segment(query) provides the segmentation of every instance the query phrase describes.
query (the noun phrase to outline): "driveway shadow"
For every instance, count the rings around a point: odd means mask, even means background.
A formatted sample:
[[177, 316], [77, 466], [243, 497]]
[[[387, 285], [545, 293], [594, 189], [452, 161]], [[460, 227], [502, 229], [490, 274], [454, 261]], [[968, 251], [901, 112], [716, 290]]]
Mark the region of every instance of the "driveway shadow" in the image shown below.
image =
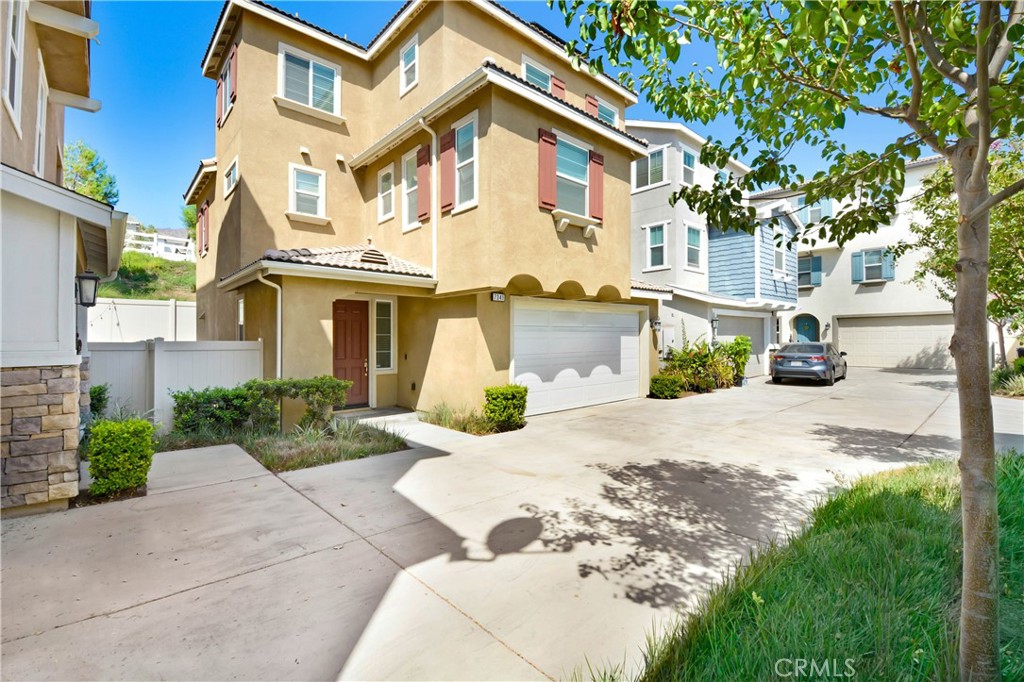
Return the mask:
[[859, 459], [868, 459], [884, 463], [923, 462], [938, 458], [948, 459], [959, 454], [960, 439], [937, 435], [910, 435], [890, 430], [819, 424], [809, 431], [810, 435], [832, 442], [831, 451]]

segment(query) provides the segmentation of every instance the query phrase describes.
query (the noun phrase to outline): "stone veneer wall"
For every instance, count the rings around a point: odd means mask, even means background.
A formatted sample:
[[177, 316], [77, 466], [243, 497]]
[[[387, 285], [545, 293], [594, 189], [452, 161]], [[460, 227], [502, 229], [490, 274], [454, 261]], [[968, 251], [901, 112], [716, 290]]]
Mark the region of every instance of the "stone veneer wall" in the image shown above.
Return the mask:
[[2, 368], [0, 375], [0, 436], [2, 507], [6, 509], [30, 505], [45, 505], [55, 508], [65, 508], [70, 498], [77, 496], [79, 479], [78, 454], [81, 394], [79, 367], [75, 365], [25, 368]]

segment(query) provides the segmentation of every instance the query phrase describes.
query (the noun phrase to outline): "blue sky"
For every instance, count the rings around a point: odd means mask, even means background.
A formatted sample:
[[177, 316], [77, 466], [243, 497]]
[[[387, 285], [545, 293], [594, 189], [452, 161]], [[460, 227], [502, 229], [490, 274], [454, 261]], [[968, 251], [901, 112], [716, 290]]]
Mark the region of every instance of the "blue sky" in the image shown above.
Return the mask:
[[[200, 63], [223, 3], [219, 2], [115, 2], [102, 0], [93, 4], [93, 15], [102, 28], [92, 51], [92, 94], [104, 104], [96, 115], [68, 109], [66, 121], [66, 142], [81, 139], [97, 150], [117, 179], [120, 192], [118, 208], [139, 217], [142, 222], [162, 228], [180, 227], [181, 196], [197, 167], [198, 159], [213, 155], [214, 82], [201, 76]], [[398, 2], [277, 2], [272, 4], [365, 45], [402, 4]], [[549, 10], [544, 1], [504, 3], [528, 21], [537, 21], [559, 35], [572, 38], [557, 10]], [[891, 135], [878, 138], [876, 121], [851, 119], [845, 135], [848, 140], [869, 148], [879, 148]], [[679, 63], [685, 67], [714, 65], [714, 54], [707, 46], [693, 45]], [[726, 120], [709, 126], [691, 125], [698, 133], [728, 139], [735, 136], [735, 128]], [[820, 157], [811, 150], [798, 150], [790, 159], [810, 173], [820, 165]], [[643, 101], [626, 113], [631, 118], [661, 118]]]

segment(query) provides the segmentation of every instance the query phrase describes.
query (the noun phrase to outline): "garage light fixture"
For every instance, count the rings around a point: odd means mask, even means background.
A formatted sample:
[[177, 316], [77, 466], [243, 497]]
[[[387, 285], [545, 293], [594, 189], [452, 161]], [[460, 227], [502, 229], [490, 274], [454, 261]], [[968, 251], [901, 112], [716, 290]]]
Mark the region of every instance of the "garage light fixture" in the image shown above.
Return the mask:
[[713, 334], [717, 334], [718, 329], [719, 325], [719, 319], [716, 315], [710, 321]]
[[76, 276], [76, 303], [83, 307], [94, 307], [96, 303], [97, 294], [100, 277], [92, 271], [87, 270], [81, 273]]

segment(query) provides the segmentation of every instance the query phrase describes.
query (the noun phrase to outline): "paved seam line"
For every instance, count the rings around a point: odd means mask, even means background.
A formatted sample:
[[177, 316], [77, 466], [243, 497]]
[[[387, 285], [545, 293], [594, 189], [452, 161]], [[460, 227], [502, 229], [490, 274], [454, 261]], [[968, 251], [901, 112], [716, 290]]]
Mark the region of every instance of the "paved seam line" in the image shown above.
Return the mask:
[[267, 470], [266, 472], [249, 476], [210, 483], [201, 484], [193, 486], [184, 486], [166, 490], [160, 491], [147, 492], [147, 497], [151, 495], [153, 496], [206, 488], [221, 485], [263, 477], [269, 475], [274, 475]]
[[897, 449], [902, 448], [904, 444], [917, 434], [924, 425], [929, 422], [936, 413], [949, 399], [952, 394], [947, 392], [945, 397], [943, 399], [921, 423], [916, 427], [912, 433], [907, 436], [897, 445]]
[[[347, 524], [335, 517], [316, 501], [308, 497], [284, 479], [277, 477], [290, 488], [315, 506], [319, 508], [333, 520], [352, 532], [390, 561], [403, 573], [422, 585], [454, 610], [462, 615], [501, 645], [536, 670], [547, 679], [555, 682], [555, 678], [549, 675], [536, 664], [503, 640], [494, 633], [431, 586], [410, 572], [399, 562], [379, 546]], [[437, 519], [432, 514], [427, 519]]]

